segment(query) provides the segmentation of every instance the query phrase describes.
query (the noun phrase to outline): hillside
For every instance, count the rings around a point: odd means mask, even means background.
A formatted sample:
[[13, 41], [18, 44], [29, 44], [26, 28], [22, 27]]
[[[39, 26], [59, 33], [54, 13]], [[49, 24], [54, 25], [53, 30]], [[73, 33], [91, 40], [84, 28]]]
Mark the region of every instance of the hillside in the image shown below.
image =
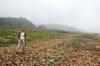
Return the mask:
[[3, 27], [11, 27], [15, 28], [13, 27], [18, 28], [22, 26], [29, 28], [36, 28], [36, 26], [30, 21], [25, 18], [15, 18], [7, 17], [5, 18], [1, 17], [0, 20], [0, 26]]
[[53, 24], [48, 24], [46, 25], [45, 25], [47, 29], [52, 30], [60, 30], [69, 31], [73, 31], [80, 32], [81, 30], [77, 28], [70, 26], [65, 25]]
[[[19, 18], [7, 17], [3, 18], [5, 17], [0, 17], [0, 27], [5, 27], [18, 28], [22, 26], [26, 27], [27, 28], [35, 28], [36, 29], [37, 28], [36, 25], [35, 26], [32, 22], [25, 18]], [[50, 30], [55, 30], [68, 31], [78, 31], [79, 33], [80, 30], [74, 27], [65, 25], [53, 24], [48, 24], [44, 25], [40, 24], [42, 25], [38, 25], [38, 29], [47, 30], [45, 29]]]

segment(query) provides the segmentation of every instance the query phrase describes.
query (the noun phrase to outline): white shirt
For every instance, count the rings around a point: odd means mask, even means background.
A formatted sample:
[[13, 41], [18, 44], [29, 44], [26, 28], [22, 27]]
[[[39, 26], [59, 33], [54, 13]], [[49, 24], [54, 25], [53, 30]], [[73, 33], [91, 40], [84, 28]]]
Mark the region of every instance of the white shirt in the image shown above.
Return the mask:
[[20, 34], [20, 39], [25, 39], [25, 34], [26, 33], [22, 32]]

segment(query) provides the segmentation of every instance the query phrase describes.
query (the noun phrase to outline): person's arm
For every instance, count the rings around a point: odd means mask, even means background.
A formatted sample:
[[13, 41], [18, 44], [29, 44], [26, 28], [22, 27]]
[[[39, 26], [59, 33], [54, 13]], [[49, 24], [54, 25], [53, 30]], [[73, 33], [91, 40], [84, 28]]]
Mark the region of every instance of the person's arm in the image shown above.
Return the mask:
[[18, 46], [18, 41], [20, 37], [20, 33], [21, 32], [17, 33], [17, 38], [16, 43]]
[[26, 36], [27, 34], [25, 32], [25, 47], [26, 45]]
[[26, 32], [24, 37], [25, 37], [26, 40]]
[[18, 41], [20, 37], [20, 31], [18, 34]]

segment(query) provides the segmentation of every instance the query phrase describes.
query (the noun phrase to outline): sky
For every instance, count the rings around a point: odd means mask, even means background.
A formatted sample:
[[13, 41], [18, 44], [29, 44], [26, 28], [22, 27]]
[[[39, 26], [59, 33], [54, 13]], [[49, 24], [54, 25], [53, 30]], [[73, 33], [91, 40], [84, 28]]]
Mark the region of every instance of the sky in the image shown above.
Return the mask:
[[30, 20], [31, 21], [35, 24], [56, 24], [67, 25], [75, 27], [88, 32], [93, 32], [100, 33], [100, 0], [0, 0], [0, 17], [24, 17]]

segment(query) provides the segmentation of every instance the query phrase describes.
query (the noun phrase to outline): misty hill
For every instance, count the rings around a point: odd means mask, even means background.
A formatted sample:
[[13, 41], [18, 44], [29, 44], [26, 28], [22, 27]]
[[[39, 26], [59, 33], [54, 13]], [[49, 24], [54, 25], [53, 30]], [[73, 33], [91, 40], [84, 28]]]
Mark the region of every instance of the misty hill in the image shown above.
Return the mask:
[[71, 31], [79, 31], [77, 32], [81, 31], [81, 30], [71, 26], [62, 25], [56, 24], [48, 24], [44, 26], [47, 28], [45, 29], [52, 30], [58, 30]]
[[[2, 17], [0, 19], [0, 27], [7, 27], [18, 28], [22, 26], [23, 26], [27, 28], [33, 28], [37, 29], [37, 28], [32, 22], [25, 18], [19, 18], [5, 17], [6, 18]], [[80, 30], [71, 26], [68, 26], [56, 24], [48, 24], [44, 25], [40, 25], [39, 24], [38, 29], [47, 30], [45, 29], [50, 30], [57, 30], [70, 31], [80, 31]]]
[[39, 25], [38, 27], [39, 29], [46, 30], [47, 29], [45, 25]]
[[0, 27], [11, 27], [18, 28], [22, 26], [29, 28], [36, 28], [36, 26], [30, 21], [25, 18], [15, 18], [7, 17], [5, 18], [1, 17], [0, 20]]

